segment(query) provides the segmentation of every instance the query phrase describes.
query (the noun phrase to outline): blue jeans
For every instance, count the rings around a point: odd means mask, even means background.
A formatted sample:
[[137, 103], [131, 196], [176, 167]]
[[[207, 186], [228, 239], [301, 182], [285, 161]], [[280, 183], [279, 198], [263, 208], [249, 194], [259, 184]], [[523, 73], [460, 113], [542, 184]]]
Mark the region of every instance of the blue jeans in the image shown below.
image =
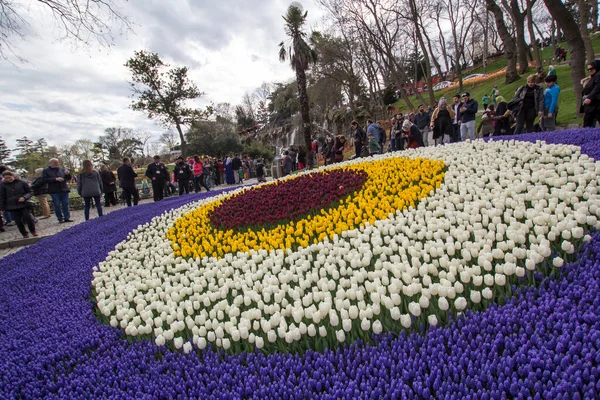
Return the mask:
[[97, 210], [97, 212], [99, 217], [103, 216], [103, 212], [100, 198], [102, 197], [98, 196], [95, 196], [91, 197], [84, 197], [84, 216], [86, 221], [90, 219], [89, 218], [91, 203], [92, 197]]
[[61, 221], [70, 219], [69, 202], [69, 192], [61, 192], [59, 193], [51, 193], [50, 195], [53, 201], [55, 214], [59, 222]]
[[4, 214], [4, 218], [7, 224], [13, 221], [13, 219], [12, 214], [8, 211], [4, 211], [3, 216]]

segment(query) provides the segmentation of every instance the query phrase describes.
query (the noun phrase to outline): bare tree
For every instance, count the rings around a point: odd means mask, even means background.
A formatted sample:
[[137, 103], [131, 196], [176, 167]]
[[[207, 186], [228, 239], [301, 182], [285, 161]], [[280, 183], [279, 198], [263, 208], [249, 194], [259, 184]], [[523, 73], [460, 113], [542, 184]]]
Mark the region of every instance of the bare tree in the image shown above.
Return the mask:
[[[525, 18], [528, 12], [528, 7], [522, 11], [518, 0], [501, 0], [503, 6], [512, 18], [514, 28], [516, 33], [515, 40], [517, 49], [519, 68], [519, 73], [524, 74], [529, 70], [528, 61], [528, 47], [525, 38]], [[536, 0], [532, 0], [531, 2], [532, 6]]]
[[30, 19], [38, 10], [51, 15], [63, 33], [60, 39], [66, 39], [87, 46], [94, 42], [104, 46], [111, 46], [114, 42], [114, 27], [118, 26], [120, 32], [131, 30], [131, 21], [119, 11], [118, 5], [124, 0], [38, 0], [34, 2], [22, 0], [1, 0], [0, 5], [0, 56], [7, 58], [6, 51], [19, 57], [14, 47], [14, 39], [24, 39], [28, 29], [35, 29], [35, 22]]
[[513, 37], [510, 33], [506, 25], [503, 17], [503, 13], [499, 6], [496, 4], [495, 0], [486, 0], [487, 9], [494, 15], [497, 29], [499, 34], [503, 41], [507, 62], [507, 66], [505, 78], [505, 83], [508, 84], [516, 81], [519, 79], [519, 75], [517, 71], [517, 58], [516, 45]]
[[534, 28], [533, 19], [533, 7], [536, 0], [526, 0], [527, 8], [527, 26], [532, 48], [533, 48], [534, 57], [536, 64], [536, 69], [538, 76], [542, 77], [544, 70], [542, 60], [541, 50], [536, 39]]
[[440, 15], [440, 18], [444, 17], [450, 23], [454, 52], [454, 71], [459, 82], [459, 90], [463, 91], [462, 68], [461, 60], [464, 63], [466, 43], [475, 20], [473, 16], [477, 2], [469, 2], [466, 0], [441, 0], [446, 8], [446, 15]]
[[591, 3], [596, 3], [599, 1], [595, 0], [590, 1], [588, 0], [578, 0], [579, 20], [579, 29], [581, 33], [582, 38], [584, 42], [586, 51], [586, 58], [587, 62], [591, 62], [595, 60], [595, 52], [592, 45], [589, 33], [588, 24], [590, 20]]

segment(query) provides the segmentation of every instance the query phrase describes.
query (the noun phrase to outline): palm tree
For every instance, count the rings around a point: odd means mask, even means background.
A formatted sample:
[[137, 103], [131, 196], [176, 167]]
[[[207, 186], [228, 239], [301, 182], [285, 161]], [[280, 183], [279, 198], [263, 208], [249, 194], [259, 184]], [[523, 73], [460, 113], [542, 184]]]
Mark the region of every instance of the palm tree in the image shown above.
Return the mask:
[[313, 159], [312, 152], [311, 122], [309, 112], [309, 104], [307, 92], [307, 83], [306, 72], [312, 64], [316, 63], [317, 57], [316, 51], [306, 42], [306, 34], [302, 29], [306, 21], [307, 15], [307, 11], [303, 13], [302, 6], [298, 3], [294, 2], [289, 7], [286, 14], [283, 18], [285, 22], [285, 29], [286, 33], [289, 37], [291, 43], [287, 47], [284, 40], [279, 45], [279, 58], [281, 62], [289, 60], [292, 68], [295, 72], [298, 89], [305, 145], [307, 149], [307, 165], [311, 168]]

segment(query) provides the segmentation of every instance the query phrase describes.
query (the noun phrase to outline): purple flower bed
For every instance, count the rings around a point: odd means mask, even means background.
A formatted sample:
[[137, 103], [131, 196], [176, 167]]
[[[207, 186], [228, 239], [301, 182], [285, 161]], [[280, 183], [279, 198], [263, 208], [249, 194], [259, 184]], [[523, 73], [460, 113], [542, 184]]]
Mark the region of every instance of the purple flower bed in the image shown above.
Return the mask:
[[[42, 397], [77, 398], [105, 397], [124, 398], [381, 398], [512, 398], [597, 398], [600, 394], [600, 233], [582, 249], [577, 263], [566, 266], [561, 279], [544, 281], [538, 288], [523, 289], [505, 306], [493, 306], [480, 313], [469, 312], [448, 327], [429, 329], [426, 335], [379, 335], [375, 345], [356, 344], [322, 354], [309, 351], [305, 355], [275, 354], [266, 356], [259, 353], [224, 356], [207, 350], [203, 354], [172, 352], [145, 341], [127, 341], [121, 330], [99, 323], [92, 313], [93, 307], [90, 297], [92, 270], [130, 231], [163, 211], [206, 196], [201, 194], [118, 211], [72, 228], [0, 260], [0, 398], [38, 398]], [[521, 136], [517, 139], [580, 144], [589, 156], [600, 155], [600, 130], [576, 130]]]

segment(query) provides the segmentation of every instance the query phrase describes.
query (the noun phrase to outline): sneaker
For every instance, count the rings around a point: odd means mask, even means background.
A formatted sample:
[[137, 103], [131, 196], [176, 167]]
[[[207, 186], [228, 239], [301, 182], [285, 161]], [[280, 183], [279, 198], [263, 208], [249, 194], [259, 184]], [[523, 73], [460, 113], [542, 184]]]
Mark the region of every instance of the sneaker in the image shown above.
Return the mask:
[[69, 222], [73, 222], [73, 220], [67, 219], [64, 220], [65, 223]]
[[16, 223], [13, 221], [6, 223], [5, 226], [14, 226]]
[[35, 237], [38, 237], [40, 235], [36, 232], [34, 232], [31, 234]]
[[24, 233], [23, 238], [29, 238], [29, 234], [25, 234]]
[[60, 220], [59, 219], [58, 223], [61, 224], [65, 222], [66, 221]]

